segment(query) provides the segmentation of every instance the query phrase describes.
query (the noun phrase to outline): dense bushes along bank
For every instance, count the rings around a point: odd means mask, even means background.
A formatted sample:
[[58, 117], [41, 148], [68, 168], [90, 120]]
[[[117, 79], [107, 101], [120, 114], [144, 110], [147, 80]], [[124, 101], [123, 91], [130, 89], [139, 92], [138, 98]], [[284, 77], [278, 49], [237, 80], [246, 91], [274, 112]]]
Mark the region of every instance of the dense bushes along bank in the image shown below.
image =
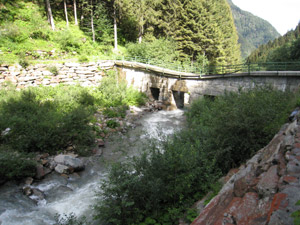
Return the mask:
[[267, 144], [280, 127], [287, 119], [289, 114], [297, 104], [297, 95], [290, 93], [285, 93], [266, 87], [236, 93], [227, 93], [223, 96], [217, 98], [213, 101], [205, 98], [195, 102], [187, 113], [188, 127], [164, 142], [161, 149], [154, 146], [149, 146], [140, 157], [135, 157], [132, 161], [124, 163], [118, 163], [112, 167], [108, 180], [104, 182], [101, 188], [103, 192], [99, 201], [95, 208], [96, 217], [109, 224], [177, 224], [179, 218], [183, 216], [183, 212], [204, 194], [213, 189], [217, 179], [231, 168], [239, 165], [247, 160], [258, 150]]
[[0, 180], [18, 179], [27, 176], [32, 176], [35, 171], [35, 162], [33, 158], [35, 152], [55, 154], [63, 151], [71, 146], [77, 154], [83, 155], [90, 151], [95, 142], [95, 138], [103, 131], [93, 124], [100, 123], [94, 115], [98, 110], [110, 117], [118, 117], [125, 116], [125, 111], [129, 105], [139, 105], [144, 103], [145, 99], [145, 95], [131, 88], [127, 88], [127, 84], [123, 81], [111, 70], [108, 75], [102, 81], [100, 86], [92, 88], [77, 86], [34, 87], [18, 91], [14, 88], [10, 86], [0, 89]]

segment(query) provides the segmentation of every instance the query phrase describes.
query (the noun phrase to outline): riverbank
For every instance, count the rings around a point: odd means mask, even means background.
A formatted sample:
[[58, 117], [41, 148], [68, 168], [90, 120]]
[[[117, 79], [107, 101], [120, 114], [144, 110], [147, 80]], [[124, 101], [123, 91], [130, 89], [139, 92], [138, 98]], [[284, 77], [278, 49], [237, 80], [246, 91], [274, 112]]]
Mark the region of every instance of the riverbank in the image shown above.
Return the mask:
[[28, 185], [32, 190], [39, 190], [42, 194], [35, 191], [32, 195], [28, 196], [23, 194], [24, 183], [20, 184], [9, 182], [0, 187], [0, 221], [2, 221], [2, 225], [11, 224], [55, 224], [55, 213], [63, 215], [73, 213], [77, 216], [86, 215], [92, 215], [91, 208], [96, 199], [96, 193], [99, 189], [100, 184], [107, 175], [108, 169], [113, 162], [127, 160], [134, 155], [141, 153], [146, 145], [147, 139], [154, 136], [159, 137], [161, 133], [170, 134], [180, 127], [183, 111], [161, 111], [157, 112], [155, 105], [140, 108], [131, 108], [131, 112], [125, 118], [128, 126], [126, 132], [117, 131], [112, 133], [104, 140], [105, 146], [101, 147], [101, 154], [95, 154], [90, 157], [80, 157], [85, 166], [85, 170], [69, 174], [63, 175], [53, 172], [47, 175], [41, 180], [35, 179], [32, 184]]

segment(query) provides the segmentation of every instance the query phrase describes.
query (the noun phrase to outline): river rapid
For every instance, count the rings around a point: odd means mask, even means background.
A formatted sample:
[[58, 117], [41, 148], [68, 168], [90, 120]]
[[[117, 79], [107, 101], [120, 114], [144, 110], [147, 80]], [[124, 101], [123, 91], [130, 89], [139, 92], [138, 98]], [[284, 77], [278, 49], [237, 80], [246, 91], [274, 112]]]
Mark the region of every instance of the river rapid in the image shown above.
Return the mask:
[[128, 158], [139, 154], [150, 139], [158, 141], [162, 140], [164, 136], [172, 135], [175, 131], [180, 129], [184, 124], [184, 112], [179, 109], [174, 111], [162, 111], [146, 114], [136, 122], [137, 126], [124, 135], [116, 135], [108, 140], [101, 156], [96, 156], [85, 158], [86, 167], [84, 171], [78, 174], [74, 174], [67, 178], [55, 173], [49, 175], [39, 182], [34, 182], [30, 187], [38, 189], [44, 194], [42, 201], [35, 195], [28, 197], [22, 193], [22, 188], [24, 184], [18, 185], [14, 183], [7, 183], [0, 187], [0, 225], [40, 225], [55, 224], [55, 216], [60, 215], [68, 215], [73, 214], [77, 217], [84, 215], [90, 220], [92, 216], [92, 207], [99, 197], [100, 187], [101, 182], [107, 177], [108, 169], [112, 162], [128, 160]]

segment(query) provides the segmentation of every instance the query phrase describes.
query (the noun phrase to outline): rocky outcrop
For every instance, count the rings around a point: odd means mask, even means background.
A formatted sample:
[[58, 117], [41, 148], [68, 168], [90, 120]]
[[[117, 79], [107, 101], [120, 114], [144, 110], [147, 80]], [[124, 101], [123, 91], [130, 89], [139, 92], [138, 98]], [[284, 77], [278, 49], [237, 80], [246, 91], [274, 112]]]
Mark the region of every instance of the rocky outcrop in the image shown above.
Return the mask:
[[244, 225], [248, 224], [263, 225], [282, 225], [293, 224], [292, 213], [300, 209], [300, 206], [296, 206], [296, 202], [300, 200], [300, 127], [297, 120], [288, 124], [284, 125], [280, 131], [265, 148], [262, 149], [254, 156], [233, 175], [223, 187], [217, 196], [201, 211], [199, 215], [191, 225], [222, 225], [231, 224]]

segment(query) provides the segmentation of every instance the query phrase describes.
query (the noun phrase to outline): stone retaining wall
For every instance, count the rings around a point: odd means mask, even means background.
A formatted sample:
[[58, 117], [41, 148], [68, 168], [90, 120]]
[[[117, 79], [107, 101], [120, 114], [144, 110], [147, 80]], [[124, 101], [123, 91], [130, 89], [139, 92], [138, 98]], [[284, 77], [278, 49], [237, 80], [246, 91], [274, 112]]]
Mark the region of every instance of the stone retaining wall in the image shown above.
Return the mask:
[[[91, 63], [69, 63], [46, 65], [48, 64], [42, 64], [30, 65], [25, 69], [18, 65], [9, 66], [5, 65], [0, 66], [0, 85], [8, 81], [14, 84], [19, 88], [31, 86], [37, 86], [41, 85], [48, 86], [48, 85], [55, 86], [59, 84], [65, 84], [69, 85], [80, 84], [84, 86], [90, 86], [97, 85], [104, 75], [105, 75], [104, 70], [111, 69], [114, 67], [114, 63], [109, 61], [105, 62]], [[58, 73], [53, 75], [51, 68], [55, 67]]]

